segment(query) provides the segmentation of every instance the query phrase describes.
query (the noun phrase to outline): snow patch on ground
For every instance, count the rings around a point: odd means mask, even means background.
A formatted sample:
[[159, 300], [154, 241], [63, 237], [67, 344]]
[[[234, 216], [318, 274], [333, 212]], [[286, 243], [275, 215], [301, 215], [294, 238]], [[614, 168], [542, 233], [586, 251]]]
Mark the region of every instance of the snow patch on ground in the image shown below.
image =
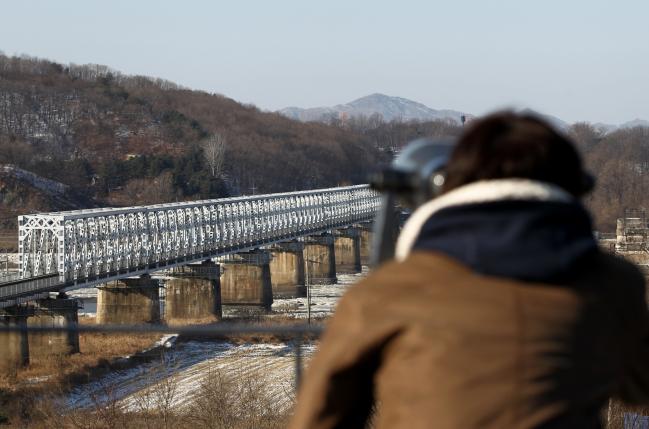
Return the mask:
[[[254, 380], [265, 389], [264, 394], [273, 399], [280, 409], [291, 406], [295, 369], [295, 348], [293, 344], [284, 343], [272, 344], [251, 344], [235, 345], [225, 342], [211, 342], [191, 341], [179, 345], [177, 349], [166, 353], [163, 360], [140, 365], [136, 368], [113, 372], [99, 380], [76, 388], [69, 394], [64, 405], [70, 409], [91, 409], [114, 405], [128, 411], [141, 411], [158, 408], [163, 398], [171, 408], [182, 410], [191, 405], [194, 395], [199, 394], [202, 386], [209, 378], [210, 373], [217, 371], [226, 376], [234, 375], [238, 378]], [[315, 344], [309, 344], [302, 347], [302, 355], [306, 361], [315, 351]]]
[[[168, 407], [181, 410], [191, 406], [195, 395], [200, 394], [201, 386], [208, 381], [210, 373], [218, 372], [224, 376], [233, 376], [241, 380], [253, 380], [265, 389], [265, 394], [272, 398], [280, 409], [291, 406], [292, 398], [288, 393], [293, 391], [295, 360], [294, 362], [295, 348], [288, 344], [246, 344], [227, 348], [209, 358], [176, 372], [171, 365], [166, 377], [120, 400], [117, 405], [128, 411], [140, 411], [157, 408], [162, 397], [166, 398]], [[196, 343], [187, 343], [188, 348], [197, 347]], [[309, 352], [304, 351], [306, 359]]]

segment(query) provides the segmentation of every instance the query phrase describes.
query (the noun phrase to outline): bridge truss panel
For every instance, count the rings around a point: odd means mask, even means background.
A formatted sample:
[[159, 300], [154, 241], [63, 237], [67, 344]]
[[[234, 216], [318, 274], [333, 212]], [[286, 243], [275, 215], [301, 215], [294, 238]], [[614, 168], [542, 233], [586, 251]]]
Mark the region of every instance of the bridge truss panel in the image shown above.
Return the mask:
[[365, 185], [277, 194], [122, 208], [108, 208], [19, 216], [19, 243], [21, 278], [28, 278], [49, 275], [58, 275], [60, 282], [67, 284], [95, 283], [99, 280], [160, 269], [179, 264], [235, 252], [373, 219], [380, 203], [379, 195]]
[[63, 217], [55, 214], [24, 215], [18, 217], [19, 233], [19, 262], [22, 278], [27, 272], [29, 277], [37, 277], [58, 272], [61, 267], [59, 257], [63, 252], [63, 238], [62, 233]]

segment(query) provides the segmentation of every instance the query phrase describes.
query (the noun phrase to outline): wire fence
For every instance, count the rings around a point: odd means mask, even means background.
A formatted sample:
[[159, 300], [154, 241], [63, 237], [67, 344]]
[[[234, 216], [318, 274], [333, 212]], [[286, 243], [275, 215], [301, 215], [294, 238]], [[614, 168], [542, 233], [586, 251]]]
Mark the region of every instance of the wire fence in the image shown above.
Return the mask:
[[285, 342], [289, 342], [293, 351], [291, 356], [294, 360], [294, 385], [296, 389], [301, 380], [304, 356], [303, 351], [304, 344], [318, 338], [324, 330], [322, 325], [299, 324], [291, 325], [279, 325], [236, 323], [229, 323], [204, 325], [173, 326], [161, 324], [113, 325], [89, 325], [74, 323], [70, 323], [64, 326], [32, 326], [23, 321], [13, 322], [16, 316], [5, 314], [0, 316], [0, 333], [14, 333], [24, 336], [31, 334], [57, 334], [76, 335], [84, 333], [131, 334], [160, 334], [177, 335], [181, 337], [203, 339], [226, 339], [241, 335], [273, 335]]

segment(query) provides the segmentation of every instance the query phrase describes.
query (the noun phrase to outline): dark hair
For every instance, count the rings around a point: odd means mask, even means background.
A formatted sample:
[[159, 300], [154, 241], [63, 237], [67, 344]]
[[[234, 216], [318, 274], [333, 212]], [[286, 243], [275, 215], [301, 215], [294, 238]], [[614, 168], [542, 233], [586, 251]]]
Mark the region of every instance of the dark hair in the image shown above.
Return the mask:
[[450, 158], [447, 168], [447, 178], [441, 191], [445, 192], [475, 181], [506, 178], [523, 178], [541, 181], [557, 185], [577, 197], [581, 196], [589, 191], [592, 186], [592, 179], [583, 169], [579, 154], [569, 139], [556, 131], [544, 121], [532, 115], [509, 112], [499, 112], [475, 121], [460, 139]]

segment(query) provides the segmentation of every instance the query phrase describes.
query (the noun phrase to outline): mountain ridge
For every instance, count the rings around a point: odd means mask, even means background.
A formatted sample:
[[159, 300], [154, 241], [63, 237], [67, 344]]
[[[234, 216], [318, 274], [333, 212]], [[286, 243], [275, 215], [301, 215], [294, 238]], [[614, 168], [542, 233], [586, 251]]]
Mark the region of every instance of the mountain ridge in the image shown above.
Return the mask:
[[[433, 109], [422, 103], [402, 97], [388, 95], [380, 93], [373, 93], [348, 102], [331, 106], [325, 106], [306, 108], [291, 106], [276, 111], [286, 117], [303, 122], [326, 122], [332, 119], [339, 119], [362, 116], [367, 117], [378, 114], [382, 120], [389, 122], [395, 120], [402, 122], [413, 120], [421, 121], [444, 120], [449, 120], [457, 124], [461, 123], [461, 115], [468, 119], [475, 118], [474, 114], [448, 109]], [[649, 127], [649, 121], [638, 118], [620, 124], [596, 123], [589, 123], [597, 129], [604, 133], [609, 133], [619, 129], [626, 129], [636, 127]], [[528, 113], [541, 117], [560, 130], [567, 130], [576, 123], [572, 123], [555, 116], [537, 111], [530, 108], [515, 109], [522, 113]]]
[[402, 121], [417, 120], [421, 121], [440, 120], [451, 120], [459, 125], [461, 116], [473, 116], [466, 113], [449, 109], [433, 109], [421, 103], [401, 97], [387, 95], [380, 93], [374, 93], [345, 103], [332, 106], [326, 106], [310, 108], [302, 108], [293, 106], [281, 109], [277, 112], [292, 119], [304, 122], [319, 121], [325, 121], [332, 118], [365, 116], [367, 117], [377, 114], [385, 121], [397, 120]]

